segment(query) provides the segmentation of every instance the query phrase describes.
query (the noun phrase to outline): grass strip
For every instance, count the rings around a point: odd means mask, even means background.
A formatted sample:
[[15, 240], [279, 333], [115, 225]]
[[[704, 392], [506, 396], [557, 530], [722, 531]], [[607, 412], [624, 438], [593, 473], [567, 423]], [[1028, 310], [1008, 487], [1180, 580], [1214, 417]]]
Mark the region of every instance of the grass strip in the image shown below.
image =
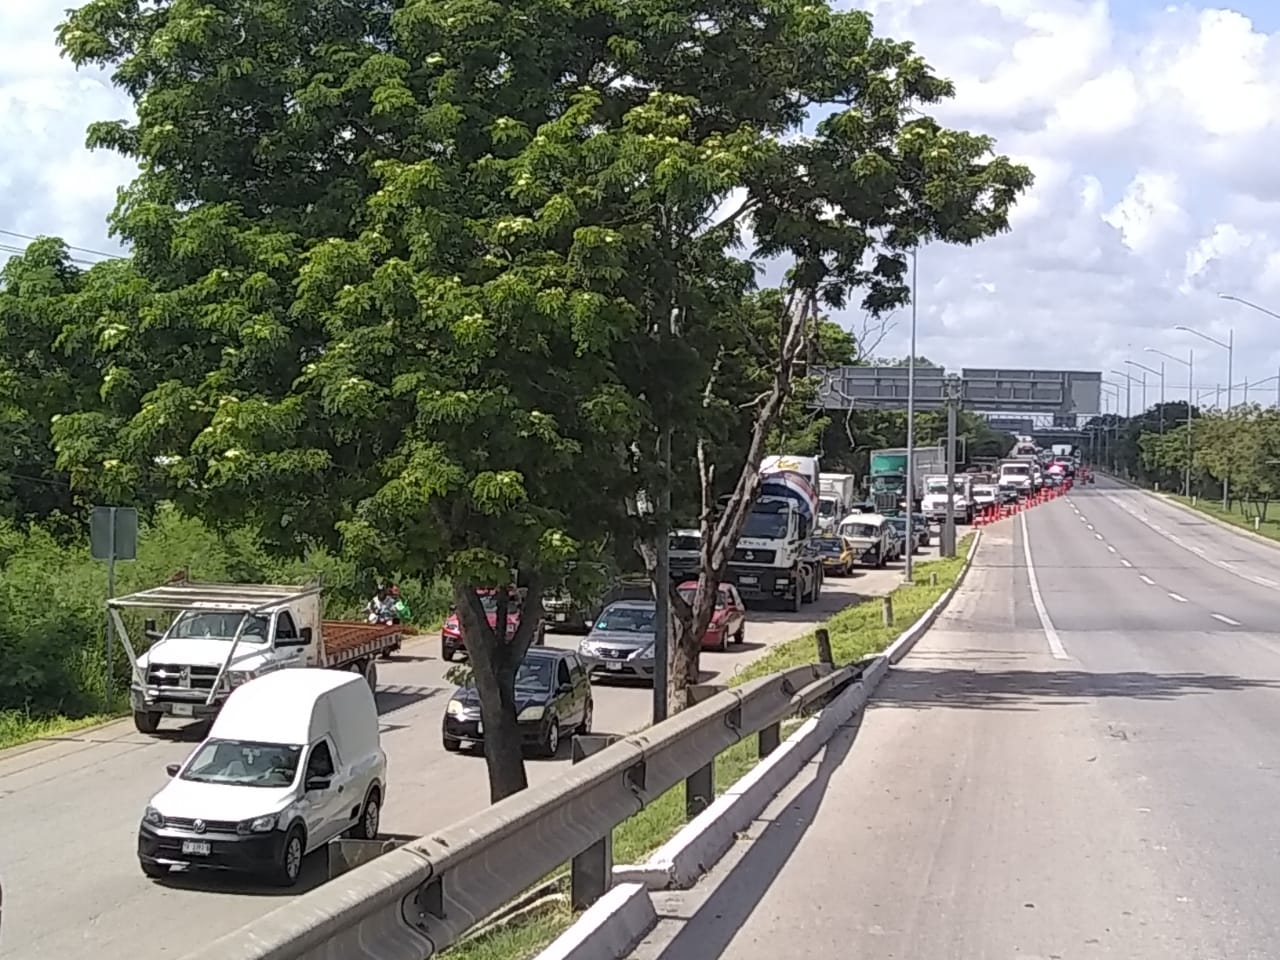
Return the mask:
[[1220, 501], [1201, 497], [1194, 501], [1180, 494], [1162, 493], [1162, 495], [1204, 514], [1244, 530], [1255, 532], [1270, 539], [1280, 541], [1280, 520], [1272, 517], [1260, 520], [1255, 531], [1254, 518], [1257, 512], [1245, 514], [1245, 505], [1238, 501], [1234, 503], [1231, 509], [1223, 510]]
[[[824, 624], [829, 633], [835, 662], [850, 663], [885, 649], [897, 636], [927, 611], [958, 578], [974, 534], [970, 533], [958, 542], [956, 558], [923, 561], [915, 567], [920, 579], [892, 590], [895, 624], [885, 627], [880, 604], [866, 601], [838, 612]], [[617, 826], [614, 832], [614, 861], [620, 864], [641, 862], [687, 824], [683, 783], [669, 790], [640, 812]], [[572, 924], [576, 916], [566, 909], [548, 914], [528, 923], [515, 924], [463, 943], [445, 952], [451, 960], [529, 960]], [[816, 661], [816, 643], [812, 632], [777, 645], [731, 678], [730, 687], [778, 671]], [[758, 763], [756, 738], [752, 736], [730, 747], [715, 759], [716, 793], [720, 795]], [[784, 737], [799, 726], [799, 720], [784, 724]]]

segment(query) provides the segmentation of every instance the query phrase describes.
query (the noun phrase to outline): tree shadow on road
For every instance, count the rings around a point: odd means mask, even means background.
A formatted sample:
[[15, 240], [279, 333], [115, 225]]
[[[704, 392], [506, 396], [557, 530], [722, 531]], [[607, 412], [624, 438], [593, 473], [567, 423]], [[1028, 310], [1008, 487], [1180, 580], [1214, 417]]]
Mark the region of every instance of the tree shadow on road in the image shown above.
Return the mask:
[[[814, 823], [832, 776], [853, 746], [862, 715], [861, 711], [849, 723], [839, 729], [826, 746], [813, 780], [759, 834], [741, 860], [732, 867], [707, 899], [659, 954], [661, 960], [709, 960], [722, 956], [797, 848], [802, 838]], [[754, 833], [760, 828], [758, 820], [749, 830]]]
[[1280, 680], [1219, 674], [1183, 673], [1164, 674], [1141, 671], [1098, 673], [1079, 670], [1042, 671], [1017, 669], [995, 670], [917, 667], [893, 672], [875, 694], [873, 705], [878, 708], [944, 708], [1028, 711], [1047, 705], [1075, 705], [1102, 698], [1122, 698], [1147, 701], [1168, 701], [1188, 696], [1259, 689], [1280, 689]]

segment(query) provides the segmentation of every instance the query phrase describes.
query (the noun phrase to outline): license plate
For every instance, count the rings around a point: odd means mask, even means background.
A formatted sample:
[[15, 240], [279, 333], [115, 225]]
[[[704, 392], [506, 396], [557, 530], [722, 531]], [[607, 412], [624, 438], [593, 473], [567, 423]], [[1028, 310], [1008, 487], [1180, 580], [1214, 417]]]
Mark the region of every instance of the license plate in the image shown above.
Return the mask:
[[183, 841], [181, 849], [183, 855], [205, 856], [209, 855], [211, 847], [209, 841]]
[[758, 578], [754, 576], [740, 576], [740, 582], [744, 584], [758, 584]]
[[558, 622], [565, 622], [567, 619], [567, 614], [562, 612], [554, 614], [554, 619]]
[[194, 714], [194, 705], [185, 703], [177, 703], [173, 705], [172, 712], [173, 716], [186, 717], [192, 717]]
[[484, 730], [482, 721], [477, 721], [476, 728], [477, 734], [483, 734], [483, 730]]
[[606, 670], [613, 671], [621, 671], [624, 665], [620, 662], [606, 662], [605, 665]]

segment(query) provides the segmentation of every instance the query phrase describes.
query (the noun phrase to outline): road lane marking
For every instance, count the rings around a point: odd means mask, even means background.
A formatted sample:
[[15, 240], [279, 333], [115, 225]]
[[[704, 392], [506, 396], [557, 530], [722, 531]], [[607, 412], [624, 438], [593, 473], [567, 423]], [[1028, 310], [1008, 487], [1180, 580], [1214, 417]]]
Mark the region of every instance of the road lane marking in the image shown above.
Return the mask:
[[1083, 522], [1087, 523], [1087, 519], [1084, 515], [1080, 515], [1078, 519], [1082, 522]]
[[1211, 616], [1219, 621], [1232, 626], [1241, 626], [1240, 622], [1219, 613], [1212, 613]]
[[1025, 562], [1033, 604], [1053, 657], [1060, 660], [1067, 660], [1071, 659], [1067, 653], [1055, 628], [1050, 619], [1041, 594], [1030, 548], [1026, 514], [1022, 513], [1020, 517]]
[[1128, 568], [1132, 568], [1132, 563], [1124, 558], [1119, 561], [1123, 564], [1122, 565]]
[[1268, 578], [1260, 576], [1250, 578], [1261, 585], [1267, 586], [1273, 588], [1280, 587], [1280, 583]]
[[1092, 531], [1095, 529], [1093, 525], [1088, 523], [1087, 528], [1088, 530]]
[[1152, 579], [1145, 575], [1140, 575], [1140, 579], [1147, 585], [1155, 585], [1155, 583]]
[[1113, 553], [1113, 554], [1117, 552], [1115, 547], [1111, 545], [1108, 545], [1107, 548], [1109, 552]]
[[1099, 533], [1095, 533], [1095, 538], [1100, 541], [1103, 540], [1103, 536]]
[[1189, 602], [1186, 598], [1178, 594], [1172, 592], [1168, 592], [1168, 596], [1172, 599], [1179, 602], [1185, 603]]

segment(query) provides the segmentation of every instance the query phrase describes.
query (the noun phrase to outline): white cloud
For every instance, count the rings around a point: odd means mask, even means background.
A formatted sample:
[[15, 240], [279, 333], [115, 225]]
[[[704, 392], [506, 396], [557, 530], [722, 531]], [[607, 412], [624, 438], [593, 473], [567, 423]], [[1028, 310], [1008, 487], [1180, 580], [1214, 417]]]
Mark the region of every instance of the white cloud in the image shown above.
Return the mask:
[[[1221, 337], [1235, 328], [1237, 379], [1270, 376], [1280, 364], [1280, 321], [1215, 297], [1222, 290], [1280, 311], [1280, 83], [1280, 37], [1257, 28], [1234, 0], [1166, 6], [1161, 0], [875, 0], [848, 0], [873, 12], [878, 32], [915, 42], [921, 53], [958, 85], [958, 98], [938, 111], [940, 120], [996, 136], [1001, 150], [1032, 166], [1038, 182], [1014, 214], [1012, 233], [972, 249], [933, 247], [920, 251], [920, 351], [947, 366], [1036, 366], [1112, 370], [1151, 346], [1180, 354], [1194, 345], [1198, 382], [1209, 387], [1226, 380], [1225, 352], [1171, 329], [1182, 323]], [[107, 246], [104, 218], [131, 169], [117, 157], [83, 151], [84, 128], [92, 120], [129, 115], [129, 103], [101, 74], [76, 72], [57, 56], [52, 37], [66, 0], [29, 0], [0, 12], [0, 140], [8, 147], [0, 162], [0, 229], [29, 233], [57, 233], [86, 248]], [[900, 323], [883, 349], [905, 353], [907, 330]]]

